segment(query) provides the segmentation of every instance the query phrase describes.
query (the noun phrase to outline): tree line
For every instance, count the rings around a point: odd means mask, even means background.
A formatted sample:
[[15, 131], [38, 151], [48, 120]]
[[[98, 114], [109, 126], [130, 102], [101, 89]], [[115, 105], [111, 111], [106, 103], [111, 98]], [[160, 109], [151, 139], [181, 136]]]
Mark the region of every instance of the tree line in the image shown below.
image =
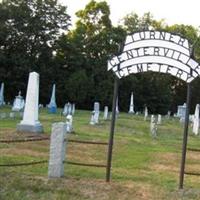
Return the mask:
[[[110, 8], [106, 1], [99, 1], [92, 0], [87, 4], [83, 10], [76, 11], [77, 20], [75, 26], [71, 27], [71, 19], [67, 12], [67, 7], [59, 4], [57, 0], [3, 0], [0, 4], [0, 82], [5, 82], [5, 100], [12, 102], [20, 89], [25, 97], [29, 71], [37, 71], [40, 75], [40, 103], [45, 104], [49, 103], [53, 83], [56, 83], [56, 95], [57, 103], [61, 108], [67, 101], [75, 102], [77, 107], [81, 109], [92, 109], [94, 101], [99, 101], [102, 106], [107, 105], [111, 108], [112, 103], [114, 76], [113, 72], [107, 72], [107, 60], [118, 52], [120, 44], [124, 41], [126, 35], [132, 32], [144, 30], [155, 30], [172, 32], [182, 35], [188, 39], [194, 50], [195, 60], [200, 61], [200, 43], [198, 33], [198, 29], [190, 25], [182, 25], [177, 24], [169, 26], [164, 20], [155, 20], [153, 16], [149, 13], [139, 16], [134, 12], [127, 15], [121, 20], [117, 26], [113, 26], [110, 19]], [[120, 81], [119, 96], [119, 109], [127, 112], [131, 93], [133, 90], [135, 107], [136, 111], [142, 111], [146, 104], [152, 113], [157, 113], [166, 114], [168, 110], [176, 112], [177, 105], [184, 104], [186, 97], [186, 84], [182, 81], [168, 75], [149, 72], [129, 76]], [[192, 109], [200, 102], [199, 77], [192, 84]]]

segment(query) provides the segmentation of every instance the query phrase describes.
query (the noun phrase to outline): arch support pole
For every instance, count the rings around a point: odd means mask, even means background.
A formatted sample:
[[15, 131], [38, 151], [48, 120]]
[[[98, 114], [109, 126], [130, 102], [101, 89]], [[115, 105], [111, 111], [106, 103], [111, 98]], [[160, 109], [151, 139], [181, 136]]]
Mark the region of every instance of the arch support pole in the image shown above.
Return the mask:
[[107, 159], [106, 176], [106, 182], [109, 182], [110, 181], [111, 171], [112, 153], [113, 148], [114, 132], [115, 128], [116, 114], [116, 104], [118, 93], [119, 82], [118, 78], [115, 78], [114, 86], [114, 90], [112, 106], [112, 117], [111, 121], [110, 132], [108, 148]]
[[184, 128], [183, 139], [182, 150], [182, 154], [180, 170], [179, 188], [179, 189], [183, 189], [184, 178], [185, 170], [185, 164], [187, 148], [188, 133], [189, 117], [190, 106], [191, 92], [191, 85], [189, 82], [187, 85], [187, 97], [186, 108], [185, 119]]

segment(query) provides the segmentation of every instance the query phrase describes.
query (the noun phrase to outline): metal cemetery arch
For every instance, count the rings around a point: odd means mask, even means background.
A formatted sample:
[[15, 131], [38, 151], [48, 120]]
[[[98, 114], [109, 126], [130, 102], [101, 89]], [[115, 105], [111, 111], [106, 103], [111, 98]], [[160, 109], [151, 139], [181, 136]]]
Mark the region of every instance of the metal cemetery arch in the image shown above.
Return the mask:
[[144, 31], [140, 32], [137, 32], [127, 36], [123, 46], [118, 55], [112, 57], [108, 62], [108, 70], [112, 70], [116, 74], [114, 89], [112, 112], [112, 118], [110, 130], [110, 134], [108, 151], [107, 162], [106, 181], [109, 182], [110, 181], [111, 169], [112, 153], [114, 134], [115, 125], [116, 107], [116, 101], [118, 94], [118, 81], [122, 78], [128, 76], [129, 74], [133, 74], [150, 71], [163, 73], [170, 74], [186, 82], [187, 84], [187, 99], [186, 103], [187, 105], [185, 119], [183, 140], [181, 164], [180, 173], [179, 188], [183, 188], [185, 165], [186, 152], [188, 132], [189, 115], [190, 99], [190, 84], [194, 79], [200, 75], [200, 65], [192, 57], [190, 52], [190, 48], [188, 40], [178, 35], [167, 32], [151, 31]]

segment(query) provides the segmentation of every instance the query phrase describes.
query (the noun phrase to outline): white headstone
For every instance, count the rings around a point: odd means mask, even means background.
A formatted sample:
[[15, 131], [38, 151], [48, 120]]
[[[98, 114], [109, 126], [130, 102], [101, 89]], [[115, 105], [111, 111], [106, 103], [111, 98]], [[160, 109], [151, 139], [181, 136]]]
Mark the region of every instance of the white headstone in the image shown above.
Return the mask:
[[108, 106], [105, 106], [104, 109], [104, 114], [103, 119], [106, 120], [108, 119]]
[[146, 121], [148, 116], [148, 109], [145, 105], [144, 114], [144, 121]]
[[12, 111], [19, 111], [23, 110], [25, 103], [25, 102], [22, 96], [21, 95], [21, 91], [19, 91], [18, 96], [16, 96], [13, 104]]
[[129, 112], [130, 114], [134, 114], [135, 113], [134, 110], [134, 105], [133, 92], [131, 94], [130, 104], [129, 108]]
[[52, 126], [52, 130], [50, 144], [50, 154], [48, 172], [48, 177], [51, 178], [58, 178], [63, 176], [64, 174], [64, 165], [66, 146], [66, 139], [65, 141], [66, 133], [66, 124], [62, 122], [58, 123], [54, 123]]
[[41, 124], [38, 120], [38, 114], [39, 90], [39, 74], [35, 72], [31, 72], [29, 75], [28, 85], [27, 90], [25, 107], [23, 116], [23, 120], [17, 126], [17, 130], [21, 132], [30, 132], [39, 133], [43, 132], [43, 128]]
[[118, 98], [117, 96], [116, 103], [116, 115], [120, 114], [119, 113], [119, 104], [118, 106], [119, 103]]
[[48, 105], [49, 111], [51, 113], [56, 113], [57, 106], [56, 103], [56, 95], [55, 94], [56, 90], [56, 86], [57, 85], [53, 84], [52, 93], [51, 97], [50, 102]]
[[73, 114], [72, 113], [72, 106], [69, 102], [67, 103], [66, 103], [63, 110], [63, 115], [65, 116]]
[[158, 115], [158, 119], [157, 124], [160, 124], [158, 125], [162, 124], [162, 117], [159, 113]]
[[76, 114], [75, 113], [75, 103], [73, 103], [72, 106], [72, 115]]
[[197, 104], [195, 109], [195, 113], [193, 119], [193, 129], [192, 130], [195, 135], [198, 135], [199, 131], [199, 119], [200, 121], [199, 116], [200, 113], [199, 112], [200, 107], [199, 104]]
[[4, 105], [5, 104], [4, 99], [4, 83], [1, 83], [0, 96], [0, 106]]
[[94, 114], [95, 116], [95, 111], [92, 111], [92, 113], [90, 123], [91, 125], [95, 125]]
[[67, 133], [71, 133], [73, 131], [73, 127], [72, 122], [73, 124], [73, 119], [72, 115], [68, 114], [66, 118], [66, 131]]

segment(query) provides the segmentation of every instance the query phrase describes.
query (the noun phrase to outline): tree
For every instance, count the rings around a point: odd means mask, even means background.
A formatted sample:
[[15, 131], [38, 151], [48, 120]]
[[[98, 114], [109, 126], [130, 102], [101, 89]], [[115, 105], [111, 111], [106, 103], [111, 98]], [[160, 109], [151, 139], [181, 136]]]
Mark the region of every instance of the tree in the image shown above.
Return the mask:
[[[0, 31], [0, 61], [1, 69], [4, 73], [0, 75], [0, 79], [6, 82], [6, 85], [14, 85], [14, 87], [9, 87], [8, 94], [16, 94], [18, 90], [25, 90], [27, 77], [29, 72], [34, 70], [40, 73], [42, 78], [44, 73], [49, 76], [50, 74], [49, 81], [52, 76], [53, 67], [51, 64], [51, 60], [53, 60], [54, 44], [60, 34], [61, 31], [68, 30], [70, 17], [66, 12], [66, 7], [59, 5], [56, 0], [4, 0], [0, 5], [0, 24], [2, 28]], [[46, 86], [46, 83], [42, 84], [42, 88]], [[7, 98], [12, 99], [12, 95]], [[42, 79], [40, 83], [43, 83]]]

